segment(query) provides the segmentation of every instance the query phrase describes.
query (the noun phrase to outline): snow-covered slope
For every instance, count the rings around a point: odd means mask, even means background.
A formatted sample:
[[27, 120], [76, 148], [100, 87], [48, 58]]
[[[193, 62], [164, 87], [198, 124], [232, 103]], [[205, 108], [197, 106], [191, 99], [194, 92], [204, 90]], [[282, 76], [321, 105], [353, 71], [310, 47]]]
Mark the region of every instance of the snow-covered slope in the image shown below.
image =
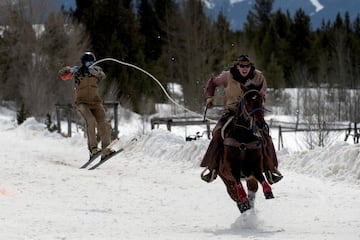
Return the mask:
[[128, 135], [122, 135], [120, 139], [126, 139], [135, 133], [139, 140], [133, 148], [116, 156], [97, 170], [91, 171], [77, 168], [87, 159], [86, 139], [79, 133], [70, 138], [64, 138], [57, 134], [47, 132], [43, 124], [29, 118], [22, 126], [15, 125], [15, 113], [0, 108], [0, 143], [2, 147], [0, 154], [1, 167], [0, 176], [0, 238], [10, 240], [37, 239], [87, 239], [218, 239], [287, 239], [360, 239], [360, 208], [358, 198], [360, 194], [359, 175], [360, 163], [358, 145], [340, 142], [329, 148], [294, 154], [289, 154], [284, 151], [279, 153], [280, 165], [285, 176], [283, 180], [272, 186], [276, 199], [265, 200], [260, 191], [257, 195], [255, 210], [249, 211], [242, 215], [228, 196], [220, 178], [210, 184], [201, 181], [199, 176], [202, 169], [198, 165], [208, 144], [207, 138], [186, 143], [183, 137], [178, 134], [161, 129], [149, 130], [142, 136], [136, 133], [142, 126], [140, 121], [133, 119], [132, 124], [120, 119], [120, 128], [126, 123]]

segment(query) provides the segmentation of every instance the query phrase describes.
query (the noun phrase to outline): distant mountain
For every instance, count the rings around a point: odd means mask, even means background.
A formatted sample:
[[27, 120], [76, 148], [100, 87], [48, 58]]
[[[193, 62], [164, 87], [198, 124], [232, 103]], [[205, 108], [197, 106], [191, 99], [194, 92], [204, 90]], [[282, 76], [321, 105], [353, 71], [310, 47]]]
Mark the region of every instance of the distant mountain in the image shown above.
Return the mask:
[[[310, 16], [313, 30], [321, 26], [322, 19], [328, 21], [329, 19], [332, 23], [336, 17], [337, 13], [340, 13], [343, 18], [345, 13], [345, 11], [349, 12], [350, 18], [353, 21], [360, 12], [360, 0], [275, 0], [273, 8], [274, 12], [280, 9], [285, 13], [288, 10], [293, 18], [295, 12], [300, 8], [304, 10], [306, 14]], [[240, 30], [245, 22], [249, 11], [254, 9], [255, 0], [203, 0], [208, 11], [208, 14], [216, 18], [219, 12], [222, 11], [227, 17], [233, 30]], [[76, 5], [74, 0], [52, 0], [60, 5], [64, 5], [66, 9], [72, 8], [75, 9]]]
[[[305, 13], [311, 17], [311, 23], [313, 29], [320, 27], [323, 19], [333, 22], [338, 12], [339, 12], [343, 18], [346, 11], [348, 11], [351, 19], [353, 21], [360, 12], [360, 1], [350, 0], [274, 0], [273, 13], [279, 9], [281, 9], [284, 13], [288, 10], [293, 18], [294, 14], [299, 8], [303, 9]], [[233, 30], [237, 30], [242, 29], [244, 23], [245, 23], [249, 10], [254, 10], [255, 0], [203, 0], [210, 13], [216, 17], [221, 10], [227, 17]]]

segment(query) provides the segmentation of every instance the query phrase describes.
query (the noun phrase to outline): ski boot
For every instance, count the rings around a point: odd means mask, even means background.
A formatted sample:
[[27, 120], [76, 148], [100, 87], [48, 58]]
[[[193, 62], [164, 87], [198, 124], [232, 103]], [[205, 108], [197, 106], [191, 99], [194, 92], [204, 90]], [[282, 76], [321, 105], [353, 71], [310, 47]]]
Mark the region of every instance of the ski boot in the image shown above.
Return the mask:
[[96, 157], [100, 155], [102, 151], [100, 151], [102, 150], [96, 147], [95, 147], [91, 149], [90, 152], [90, 159], [96, 158]]
[[105, 148], [102, 152], [101, 157], [101, 161], [102, 161], [109, 157], [113, 154], [117, 152], [109, 148]]

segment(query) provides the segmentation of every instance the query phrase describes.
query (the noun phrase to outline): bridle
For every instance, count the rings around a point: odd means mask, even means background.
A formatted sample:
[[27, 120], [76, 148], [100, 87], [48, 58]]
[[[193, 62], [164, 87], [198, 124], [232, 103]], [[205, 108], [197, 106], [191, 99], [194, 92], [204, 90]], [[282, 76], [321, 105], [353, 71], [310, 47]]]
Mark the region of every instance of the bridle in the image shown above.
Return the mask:
[[[240, 142], [232, 137], [225, 137], [223, 141], [224, 145], [235, 147], [243, 151], [247, 149], [257, 149], [261, 148], [263, 144], [263, 140], [259, 129], [255, 123], [255, 114], [259, 112], [263, 113], [265, 110], [262, 105], [262, 100], [260, 106], [255, 108], [250, 111], [246, 110], [247, 98], [246, 100], [247, 95], [251, 93], [255, 93], [253, 97], [262, 97], [259, 91], [255, 89], [252, 89], [245, 92], [242, 98], [240, 99], [238, 108], [235, 115], [229, 119], [222, 130], [222, 136], [225, 136], [224, 131], [228, 124], [232, 121], [235, 127], [243, 128], [252, 132], [252, 134], [258, 139], [251, 142]], [[248, 121], [249, 125], [245, 125]], [[254, 102], [257, 99], [253, 99]]]
[[[236, 112], [234, 120], [234, 125], [240, 127], [245, 128], [249, 130], [254, 130], [255, 125], [254, 124], [255, 114], [259, 112], [262, 113], [266, 110], [265, 109], [262, 105], [262, 101], [260, 106], [255, 108], [250, 111], [248, 111], [246, 107], [247, 101], [246, 96], [251, 93], [255, 93], [255, 94], [252, 98], [257, 97], [255, 98], [259, 97], [262, 98], [262, 97], [259, 91], [255, 89], [251, 89], [251, 90], [246, 91], [242, 97], [239, 102], [239, 106]], [[239, 124], [239, 120], [242, 116], [245, 121], [249, 121], [249, 126], [245, 126], [244, 124]], [[257, 99], [253, 99], [254, 101]]]

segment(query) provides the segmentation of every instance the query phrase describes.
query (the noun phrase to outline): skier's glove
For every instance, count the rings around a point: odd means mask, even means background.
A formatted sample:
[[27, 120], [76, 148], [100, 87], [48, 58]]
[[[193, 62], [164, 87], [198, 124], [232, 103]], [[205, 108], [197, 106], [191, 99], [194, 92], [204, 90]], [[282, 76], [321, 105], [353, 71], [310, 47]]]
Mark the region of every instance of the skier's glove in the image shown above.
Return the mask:
[[89, 68], [88, 71], [89, 69], [89, 73], [95, 76], [97, 75], [98, 71], [97, 70], [93, 68]]
[[95, 63], [92, 61], [88, 61], [83, 64], [88, 68]]
[[71, 69], [72, 74], [73, 73], [76, 73], [79, 69], [79, 67], [77, 66], [73, 66]]
[[213, 97], [210, 97], [206, 99], [206, 103], [205, 104], [208, 109], [210, 109], [214, 107], [214, 102], [213, 104], [214, 100]]
[[71, 66], [70, 68], [70, 66], [67, 66], [63, 67], [60, 71], [59, 69], [59, 74], [60, 78], [64, 81], [66, 81], [72, 78]]

